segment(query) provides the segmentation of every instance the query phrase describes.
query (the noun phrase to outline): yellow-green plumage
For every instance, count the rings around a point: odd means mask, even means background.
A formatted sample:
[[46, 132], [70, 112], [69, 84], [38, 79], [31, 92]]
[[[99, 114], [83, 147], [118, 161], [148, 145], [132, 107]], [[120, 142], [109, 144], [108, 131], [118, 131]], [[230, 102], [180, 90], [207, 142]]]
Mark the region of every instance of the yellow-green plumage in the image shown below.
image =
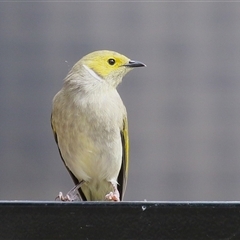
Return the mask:
[[98, 51], [87, 55], [75, 64], [65, 79], [63, 87], [56, 95], [53, 100], [53, 105], [51, 121], [56, 142], [61, 156], [76, 185], [83, 180], [85, 182], [79, 187], [79, 192], [83, 200], [97, 201], [110, 200], [116, 201], [122, 200], [125, 192], [127, 182], [129, 159], [129, 145], [127, 115], [125, 107], [116, 89], [117, 85], [121, 82], [124, 75], [134, 67], [146, 66], [142, 63], [133, 61], [118, 53], [104, 50], [106, 51]]

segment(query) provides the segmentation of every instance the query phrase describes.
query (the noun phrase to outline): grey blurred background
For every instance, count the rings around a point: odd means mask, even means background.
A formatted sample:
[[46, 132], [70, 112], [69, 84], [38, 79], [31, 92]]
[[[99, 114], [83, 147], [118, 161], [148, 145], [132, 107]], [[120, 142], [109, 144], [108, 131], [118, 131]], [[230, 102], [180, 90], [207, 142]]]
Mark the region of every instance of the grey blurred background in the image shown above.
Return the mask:
[[240, 3], [167, 2], [151, 3], [122, 2], [74, 3], [38, 2], [6, 3], [0, 2], [0, 146], [0, 200], [53, 200], [60, 190], [66, 193], [74, 185], [60, 158], [50, 127], [51, 102], [53, 97], [62, 86], [62, 81], [74, 63], [86, 54], [95, 50], [106, 49], [118, 51], [132, 59], [141, 61], [147, 64], [147, 68], [137, 69], [128, 74], [118, 89], [128, 110], [131, 146], [131, 159], [128, 185], [125, 200], [157, 200], [161, 201], [176, 200], [240, 200]]

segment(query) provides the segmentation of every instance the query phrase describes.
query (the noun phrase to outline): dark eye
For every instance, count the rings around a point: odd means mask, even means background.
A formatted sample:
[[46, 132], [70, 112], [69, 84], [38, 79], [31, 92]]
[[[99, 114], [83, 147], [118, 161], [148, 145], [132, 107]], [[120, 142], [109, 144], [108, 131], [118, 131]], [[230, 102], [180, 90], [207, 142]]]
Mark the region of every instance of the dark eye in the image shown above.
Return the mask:
[[111, 58], [109, 60], [108, 58], [108, 62], [110, 65], [114, 65], [115, 64], [115, 60]]

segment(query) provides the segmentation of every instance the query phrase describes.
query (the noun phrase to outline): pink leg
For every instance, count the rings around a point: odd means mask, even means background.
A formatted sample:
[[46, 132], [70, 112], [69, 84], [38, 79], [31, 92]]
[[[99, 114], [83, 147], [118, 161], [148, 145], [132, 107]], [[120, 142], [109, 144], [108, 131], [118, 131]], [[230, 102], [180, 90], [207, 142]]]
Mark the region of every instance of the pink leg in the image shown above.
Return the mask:
[[73, 201], [79, 199], [78, 194], [78, 190], [84, 182], [83, 180], [81, 181], [75, 186], [64, 196], [62, 192], [59, 192], [59, 194], [55, 199], [55, 200], [66, 201]]
[[120, 201], [119, 191], [118, 191], [116, 183], [111, 182], [113, 188], [113, 192], [108, 193], [105, 197], [106, 200], [111, 201], [118, 201], [116, 202]]

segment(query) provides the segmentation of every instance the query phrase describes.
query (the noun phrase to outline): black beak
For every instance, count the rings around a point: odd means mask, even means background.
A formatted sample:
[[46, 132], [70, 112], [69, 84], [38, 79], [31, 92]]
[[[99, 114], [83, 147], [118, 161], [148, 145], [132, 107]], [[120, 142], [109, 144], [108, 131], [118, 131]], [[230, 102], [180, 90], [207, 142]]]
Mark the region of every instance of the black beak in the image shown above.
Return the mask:
[[130, 60], [129, 63], [122, 65], [124, 66], [132, 68], [137, 67], [145, 67], [147, 66], [143, 63], [138, 61], [132, 60]]

